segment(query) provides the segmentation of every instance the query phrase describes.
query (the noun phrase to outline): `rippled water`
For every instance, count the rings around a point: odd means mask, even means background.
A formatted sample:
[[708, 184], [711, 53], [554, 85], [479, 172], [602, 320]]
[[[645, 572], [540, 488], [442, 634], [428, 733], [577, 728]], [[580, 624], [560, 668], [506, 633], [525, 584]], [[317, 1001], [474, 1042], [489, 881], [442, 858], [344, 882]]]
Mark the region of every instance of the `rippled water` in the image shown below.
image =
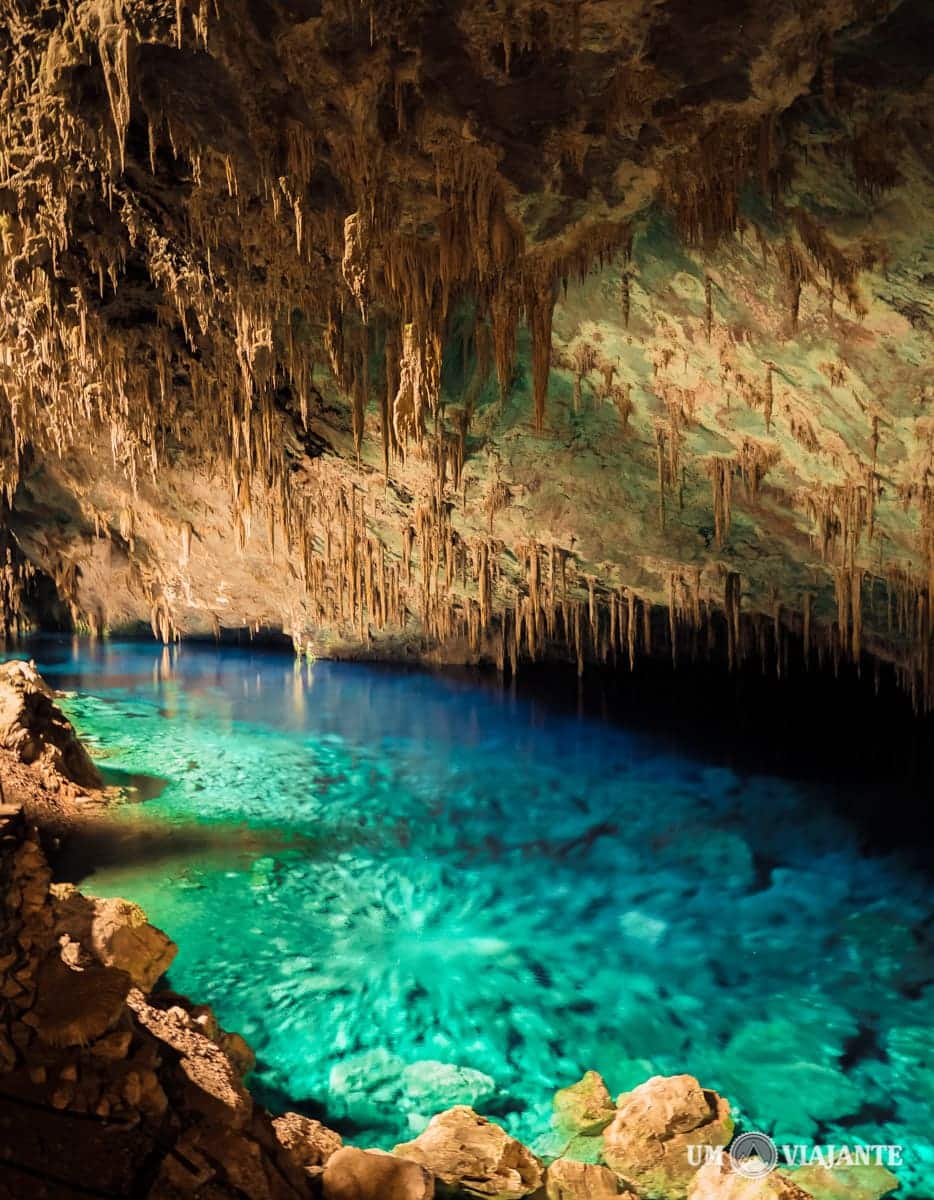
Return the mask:
[[224, 1025], [244, 1033], [259, 1057], [253, 1087], [272, 1105], [323, 1114], [359, 1142], [388, 1145], [421, 1129], [430, 1113], [459, 1100], [471, 1102], [530, 1143], [543, 1137], [553, 1091], [595, 1067], [617, 1093], [656, 1073], [690, 1072], [731, 1099], [743, 1124], [798, 1143], [903, 1143], [908, 1166], [901, 1196], [934, 1196], [931, 904], [924, 875], [895, 853], [870, 858], [821, 787], [711, 767], [656, 740], [463, 679], [324, 662], [310, 666], [270, 652], [60, 642], [34, 650], [49, 681], [74, 693], [65, 707], [115, 778], [138, 783], [146, 802], [123, 805], [112, 817], [113, 846], [91, 848], [98, 864], [85, 889], [136, 899], [182, 946], [168, 984], [214, 1006]]

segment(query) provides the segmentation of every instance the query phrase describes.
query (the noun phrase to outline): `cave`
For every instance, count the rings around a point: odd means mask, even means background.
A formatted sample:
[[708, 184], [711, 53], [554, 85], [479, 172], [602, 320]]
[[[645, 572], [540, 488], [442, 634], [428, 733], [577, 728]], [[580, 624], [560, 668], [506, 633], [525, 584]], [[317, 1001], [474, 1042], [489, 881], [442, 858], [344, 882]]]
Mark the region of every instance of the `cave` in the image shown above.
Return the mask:
[[934, 5], [919, 0], [255, 0], [0, 0], [0, 1200], [933, 1200], [934, 842], [934, 232]]

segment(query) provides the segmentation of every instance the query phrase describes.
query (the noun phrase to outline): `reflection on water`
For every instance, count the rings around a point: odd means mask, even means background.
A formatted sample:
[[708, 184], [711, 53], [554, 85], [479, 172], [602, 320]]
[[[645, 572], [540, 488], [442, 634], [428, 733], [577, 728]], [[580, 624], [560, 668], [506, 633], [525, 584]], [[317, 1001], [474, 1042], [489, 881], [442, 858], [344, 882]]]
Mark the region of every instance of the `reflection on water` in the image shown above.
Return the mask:
[[188, 646], [181, 648], [45, 643], [34, 652], [50, 681], [73, 692], [66, 708], [108, 769], [161, 781], [144, 803], [125, 805], [84, 841], [72, 871], [93, 871], [84, 887], [135, 898], [182, 946], [169, 984], [213, 1004], [224, 1024], [242, 1031], [259, 1054], [255, 1087], [270, 1100], [322, 1114], [368, 1143], [388, 1144], [421, 1128], [430, 1113], [457, 1101], [473, 1103], [531, 1142], [547, 1127], [551, 1092], [596, 1067], [618, 1092], [654, 1073], [691, 1072], [732, 1099], [742, 1122], [791, 1142], [904, 1143], [911, 1173], [902, 1196], [934, 1195], [934, 1165], [928, 1131], [934, 1084], [928, 1062], [934, 1003], [929, 901], [925, 879], [898, 852], [868, 857], [826, 788], [711, 766], [662, 742], [466, 680], [353, 665], [296, 663], [288, 656]]

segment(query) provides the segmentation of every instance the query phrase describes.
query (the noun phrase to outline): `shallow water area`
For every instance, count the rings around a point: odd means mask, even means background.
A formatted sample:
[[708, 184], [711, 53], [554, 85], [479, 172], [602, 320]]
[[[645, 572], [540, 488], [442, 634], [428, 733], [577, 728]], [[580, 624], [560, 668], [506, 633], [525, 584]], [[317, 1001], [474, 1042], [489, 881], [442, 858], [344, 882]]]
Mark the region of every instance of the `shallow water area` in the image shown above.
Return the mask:
[[108, 820], [116, 851], [86, 846], [84, 890], [133, 898], [181, 945], [167, 984], [213, 1006], [224, 1026], [242, 1032], [259, 1056], [252, 1087], [269, 1105], [321, 1115], [360, 1144], [389, 1146], [420, 1131], [432, 1112], [469, 1102], [530, 1143], [545, 1148], [552, 1092], [596, 1068], [616, 1095], [653, 1074], [691, 1073], [730, 1098], [744, 1128], [765, 1130], [784, 1143], [904, 1145], [901, 1197], [934, 1196], [930, 1120], [934, 1105], [934, 994], [929, 879], [899, 850], [871, 856], [820, 780], [806, 783], [712, 765], [658, 737], [582, 716], [469, 678], [328, 662], [305, 664], [277, 652], [44, 639], [30, 648], [49, 683], [72, 694], [63, 706], [112, 778], [139, 784], [138, 803], [120, 805]]

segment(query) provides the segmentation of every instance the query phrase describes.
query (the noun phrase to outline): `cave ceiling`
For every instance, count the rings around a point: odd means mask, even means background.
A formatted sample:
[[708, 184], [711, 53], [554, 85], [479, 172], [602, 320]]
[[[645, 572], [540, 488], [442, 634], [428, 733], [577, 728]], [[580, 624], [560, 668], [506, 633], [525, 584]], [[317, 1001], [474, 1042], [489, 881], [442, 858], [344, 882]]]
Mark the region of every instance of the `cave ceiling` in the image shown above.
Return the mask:
[[0, 625], [16, 624], [40, 575], [52, 582], [75, 627], [95, 634], [149, 624], [162, 640], [224, 628], [281, 629], [317, 653], [402, 655], [509, 665], [545, 656], [632, 662], [654, 644], [675, 657], [716, 647], [733, 661], [756, 652], [782, 671], [792, 637], [812, 656], [893, 663], [918, 704], [929, 704], [934, 572], [934, 378], [931, 373], [932, 7], [923, 0], [772, 0], [422, 0], [0, 0]]

